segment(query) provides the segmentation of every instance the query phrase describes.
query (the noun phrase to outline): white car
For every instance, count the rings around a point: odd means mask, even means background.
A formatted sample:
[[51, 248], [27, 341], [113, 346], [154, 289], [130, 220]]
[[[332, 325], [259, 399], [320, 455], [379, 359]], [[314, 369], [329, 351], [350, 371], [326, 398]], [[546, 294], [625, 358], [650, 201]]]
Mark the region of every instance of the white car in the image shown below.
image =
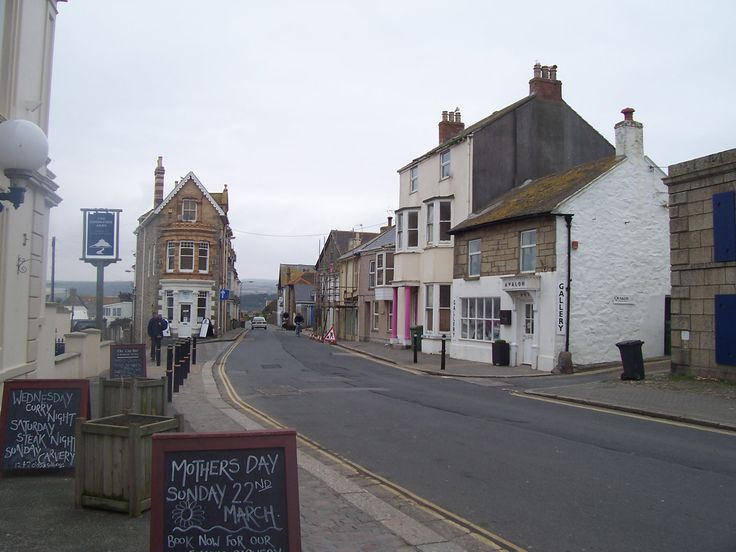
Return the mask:
[[251, 327], [252, 329], [261, 328], [265, 330], [267, 329], [267, 323], [264, 317], [257, 316], [252, 319], [251, 323]]

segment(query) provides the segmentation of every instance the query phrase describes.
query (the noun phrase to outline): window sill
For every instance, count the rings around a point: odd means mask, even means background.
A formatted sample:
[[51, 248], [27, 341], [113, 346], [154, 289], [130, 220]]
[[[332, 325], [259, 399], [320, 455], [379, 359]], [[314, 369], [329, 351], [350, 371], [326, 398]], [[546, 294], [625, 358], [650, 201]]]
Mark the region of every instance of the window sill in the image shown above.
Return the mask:
[[475, 275], [471, 276], [465, 276], [463, 279], [463, 280], [468, 281], [479, 281], [480, 279], [480, 275]]

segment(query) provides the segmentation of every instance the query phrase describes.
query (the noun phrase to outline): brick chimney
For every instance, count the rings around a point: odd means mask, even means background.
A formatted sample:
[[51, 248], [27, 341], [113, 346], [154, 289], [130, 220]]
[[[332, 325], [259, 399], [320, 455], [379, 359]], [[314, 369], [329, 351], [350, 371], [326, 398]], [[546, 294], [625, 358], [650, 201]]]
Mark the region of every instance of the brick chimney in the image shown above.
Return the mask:
[[229, 209], [229, 204], [228, 191], [227, 184], [225, 184], [224, 187], [223, 191], [221, 195], [221, 206], [224, 212], [227, 213]]
[[439, 143], [441, 144], [463, 131], [466, 125], [461, 120], [461, 114], [458, 107], [453, 111], [442, 111], [442, 119], [438, 125], [439, 129]]
[[542, 66], [537, 62], [534, 66], [534, 77], [529, 81], [530, 95], [535, 95], [541, 99], [553, 101], [562, 101], [562, 82], [557, 79], [557, 65], [547, 66]]
[[619, 122], [615, 126], [615, 144], [617, 156], [643, 156], [643, 124], [634, 120], [633, 115], [635, 111], [633, 108], [627, 107], [620, 112], [624, 115], [624, 120]]
[[157, 160], [157, 166], [154, 172], [155, 179], [154, 192], [154, 209], [160, 205], [163, 201], [164, 179], [165, 170], [162, 164], [162, 158], [160, 155]]

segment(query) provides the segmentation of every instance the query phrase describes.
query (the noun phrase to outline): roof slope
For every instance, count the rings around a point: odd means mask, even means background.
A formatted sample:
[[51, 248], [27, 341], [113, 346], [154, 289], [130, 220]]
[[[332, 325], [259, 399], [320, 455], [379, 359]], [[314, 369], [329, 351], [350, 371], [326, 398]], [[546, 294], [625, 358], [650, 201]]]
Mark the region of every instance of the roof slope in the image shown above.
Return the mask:
[[476, 216], [467, 219], [456, 226], [450, 231], [453, 234], [487, 225], [511, 220], [552, 213], [559, 204], [610, 170], [625, 159], [622, 157], [610, 157], [577, 166], [569, 170], [530, 181], [506, 193], [485, 210]]

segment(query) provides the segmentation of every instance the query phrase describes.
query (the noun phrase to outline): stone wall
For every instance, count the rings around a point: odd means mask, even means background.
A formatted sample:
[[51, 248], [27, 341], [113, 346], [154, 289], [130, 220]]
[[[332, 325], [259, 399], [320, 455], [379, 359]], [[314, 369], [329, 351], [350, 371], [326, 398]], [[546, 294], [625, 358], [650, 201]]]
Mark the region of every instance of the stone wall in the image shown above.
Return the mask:
[[465, 232], [455, 237], [454, 260], [454, 278], [467, 278], [468, 262], [467, 254], [468, 246], [468, 241], [481, 238], [481, 276], [492, 276], [513, 274], [520, 273], [520, 231], [537, 229], [537, 245], [536, 272], [546, 272], [556, 270], [555, 244], [556, 237], [555, 226], [555, 217], [549, 216], [497, 224]]
[[715, 357], [715, 294], [736, 294], [736, 262], [714, 262], [713, 249], [713, 194], [736, 190], [736, 148], [668, 167], [670, 175], [663, 180], [669, 188], [672, 280], [671, 310], [672, 316], [672, 369], [674, 373], [704, 376], [736, 381], [736, 366], [717, 365]]

